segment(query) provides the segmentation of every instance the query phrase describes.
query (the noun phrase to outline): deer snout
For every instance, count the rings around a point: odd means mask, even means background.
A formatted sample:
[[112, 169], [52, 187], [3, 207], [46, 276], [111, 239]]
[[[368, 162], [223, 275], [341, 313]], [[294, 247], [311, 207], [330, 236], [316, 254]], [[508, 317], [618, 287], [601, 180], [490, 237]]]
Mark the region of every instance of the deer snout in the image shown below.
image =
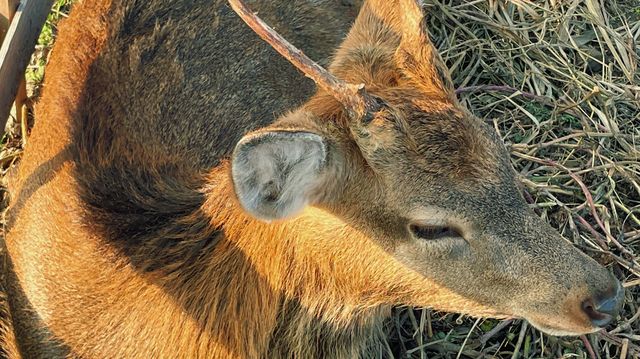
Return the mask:
[[615, 280], [615, 285], [606, 291], [595, 295], [582, 302], [582, 309], [587, 316], [596, 327], [604, 327], [614, 321], [620, 310], [624, 301], [624, 289], [619, 281]]

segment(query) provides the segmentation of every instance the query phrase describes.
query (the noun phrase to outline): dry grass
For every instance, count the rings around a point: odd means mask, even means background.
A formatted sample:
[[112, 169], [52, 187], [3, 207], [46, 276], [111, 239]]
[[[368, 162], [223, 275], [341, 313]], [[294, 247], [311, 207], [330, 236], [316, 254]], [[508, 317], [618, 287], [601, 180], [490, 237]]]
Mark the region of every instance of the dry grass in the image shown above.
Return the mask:
[[[579, 338], [558, 338], [546, 336], [522, 321], [477, 320], [452, 314], [434, 313], [428, 310], [400, 310], [396, 316], [395, 343], [411, 358], [640, 358], [640, 268], [636, 254], [640, 251], [640, 116], [640, 74], [638, 67], [640, 56], [640, 0], [613, 1], [605, 0], [549, 0], [532, 2], [523, 0], [443, 0], [439, 2], [426, 0], [431, 13], [430, 30], [452, 72], [460, 99], [472, 112], [492, 124], [504, 139], [511, 151], [513, 164], [519, 173], [525, 194], [533, 208], [579, 248], [606, 266], [621, 279], [627, 289], [626, 300], [619, 323], [615, 328]], [[0, 163], [3, 172], [19, 157], [23, 142], [17, 129], [13, 128], [3, 139]], [[37, 85], [51, 40], [37, 52], [30, 79]], [[62, 12], [54, 13], [52, 20], [63, 16], [68, 0], [58, 0]]]

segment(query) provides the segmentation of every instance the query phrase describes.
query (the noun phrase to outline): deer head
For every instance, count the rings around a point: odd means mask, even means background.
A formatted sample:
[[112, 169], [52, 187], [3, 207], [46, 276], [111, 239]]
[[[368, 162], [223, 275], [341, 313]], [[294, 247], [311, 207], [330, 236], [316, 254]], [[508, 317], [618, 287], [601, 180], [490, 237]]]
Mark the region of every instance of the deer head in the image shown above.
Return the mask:
[[231, 173], [237, 199], [247, 213], [264, 221], [286, 220], [297, 215], [307, 206], [320, 207], [361, 231], [398, 264], [394, 272], [412, 279], [399, 294], [381, 287], [379, 296], [386, 296], [389, 303], [423, 306], [481, 316], [516, 316], [525, 318], [538, 328], [552, 334], [577, 334], [595, 331], [611, 321], [621, 305], [623, 291], [618, 281], [602, 267], [576, 249], [530, 210], [519, 191], [508, 153], [495, 131], [458, 104], [448, 72], [428, 36], [421, 3], [415, 0], [371, 1], [366, 3], [328, 71], [315, 64], [264, 24], [241, 1], [231, 0], [233, 8], [259, 35], [317, 83], [319, 92], [300, 108], [280, 118], [268, 127], [248, 134], [237, 144], [231, 162]]

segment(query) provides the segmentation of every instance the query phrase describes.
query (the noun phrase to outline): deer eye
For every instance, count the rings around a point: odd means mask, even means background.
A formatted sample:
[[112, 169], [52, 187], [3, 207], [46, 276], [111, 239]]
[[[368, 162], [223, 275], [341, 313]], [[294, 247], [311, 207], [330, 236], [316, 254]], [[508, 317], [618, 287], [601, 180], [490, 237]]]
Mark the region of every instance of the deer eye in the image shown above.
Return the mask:
[[435, 226], [431, 225], [411, 224], [409, 227], [410, 230], [415, 237], [425, 240], [436, 240], [444, 238], [463, 238], [459, 231], [454, 228], [447, 226]]

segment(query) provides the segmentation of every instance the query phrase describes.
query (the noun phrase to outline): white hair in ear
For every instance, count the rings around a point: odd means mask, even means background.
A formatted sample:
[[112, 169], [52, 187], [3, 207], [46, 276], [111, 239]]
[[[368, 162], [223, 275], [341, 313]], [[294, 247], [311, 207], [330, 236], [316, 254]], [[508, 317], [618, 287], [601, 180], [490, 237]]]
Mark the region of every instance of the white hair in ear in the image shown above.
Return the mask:
[[308, 132], [269, 131], [245, 136], [236, 146], [232, 160], [232, 175], [235, 192], [239, 201], [245, 210], [255, 217], [264, 220], [274, 220], [294, 216], [313, 200], [310, 196], [320, 183], [320, 171], [324, 168], [326, 160], [326, 146], [321, 136]]

